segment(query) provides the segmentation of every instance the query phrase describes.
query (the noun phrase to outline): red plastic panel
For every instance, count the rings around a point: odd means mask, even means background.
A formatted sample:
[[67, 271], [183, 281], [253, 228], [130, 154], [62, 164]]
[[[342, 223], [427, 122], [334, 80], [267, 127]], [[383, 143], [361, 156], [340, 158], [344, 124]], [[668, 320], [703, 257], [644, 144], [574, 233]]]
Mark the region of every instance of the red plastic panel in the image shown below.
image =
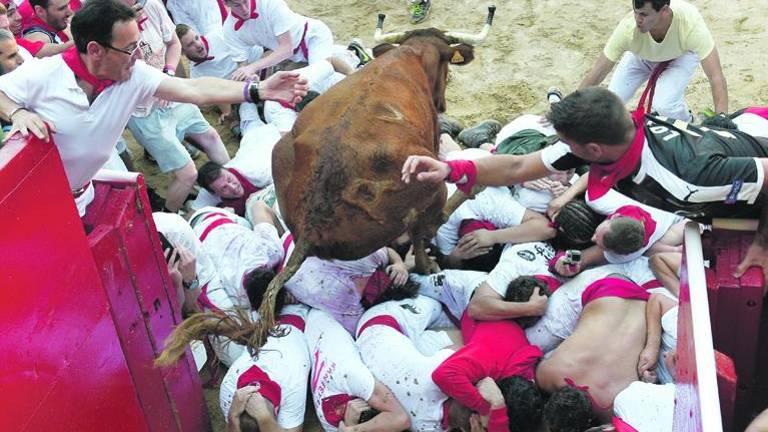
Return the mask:
[[717, 379], [721, 413], [723, 424], [723, 430], [728, 431], [733, 430], [738, 381], [734, 363], [732, 359], [726, 355], [715, 350], [715, 359], [717, 371]]
[[0, 239], [0, 324], [4, 330], [0, 342], [0, 387], [3, 395], [0, 431], [66, 430], [71, 431], [148, 431], [110, 314], [109, 304], [105, 295], [57, 153], [52, 145], [35, 140], [27, 144], [15, 139], [0, 150]]

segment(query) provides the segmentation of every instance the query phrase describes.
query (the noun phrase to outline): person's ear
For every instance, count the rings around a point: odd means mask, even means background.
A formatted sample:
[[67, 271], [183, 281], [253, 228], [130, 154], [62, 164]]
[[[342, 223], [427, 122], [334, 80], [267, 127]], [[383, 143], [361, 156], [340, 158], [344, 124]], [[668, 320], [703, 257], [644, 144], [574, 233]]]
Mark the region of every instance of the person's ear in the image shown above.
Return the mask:
[[603, 153], [602, 148], [599, 144], [595, 143], [586, 143], [585, 148], [593, 160], [598, 160], [602, 157]]
[[95, 41], [89, 41], [86, 47], [86, 53], [91, 57], [98, 59], [102, 59], [105, 54], [106, 49]]

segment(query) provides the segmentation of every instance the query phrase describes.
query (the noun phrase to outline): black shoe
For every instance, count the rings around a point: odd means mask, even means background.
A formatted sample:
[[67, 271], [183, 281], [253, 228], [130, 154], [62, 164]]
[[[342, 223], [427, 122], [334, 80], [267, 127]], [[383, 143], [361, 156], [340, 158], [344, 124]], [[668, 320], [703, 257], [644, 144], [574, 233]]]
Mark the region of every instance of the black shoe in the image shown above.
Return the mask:
[[165, 199], [160, 196], [152, 187], [147, 186], [147, 193], [150, 205], [153, 212], [160, 212], [165, 211]]
[[550, 87], [547, 92], [546, 96], [549, 103], [552, 104], [560, 102], [564, 98], [562, 93], [559, 88], [555, 87]]
[[371, 57], [365, 49], [360, 40], [354, 37], [346, 49], [352, 51], [359, 60], [357, 67], [359, 68], [372, 61]]
[[455, 140], [459, 134], [464, 128], [463, 124], [456, 119], [441, 114], [437, 116], [441, 134], [448, 134]]
[[151, 156], [151, 155], [145, 148], [144, 152], [144, 156], [143, 157], [146, 162], [152, 164], [157, 165], [157, 162], [155, 158]]
[[491, 120], [485, 120], [474, 126], [463, 130], [458, 135], [458, 140], [467, 147], [472, 148], [478, 148], [481, 144], [494, 142], [496, 136], [502, 127], [501, 123], [495, 120], [489, 119]]

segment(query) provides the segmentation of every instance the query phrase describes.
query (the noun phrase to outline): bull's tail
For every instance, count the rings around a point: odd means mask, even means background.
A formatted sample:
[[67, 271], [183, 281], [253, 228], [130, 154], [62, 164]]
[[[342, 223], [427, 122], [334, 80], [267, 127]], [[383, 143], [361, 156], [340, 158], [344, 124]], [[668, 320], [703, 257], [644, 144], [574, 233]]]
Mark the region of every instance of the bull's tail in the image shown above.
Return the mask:
[[277, 296], [280, 291], [288, 280], [296, 273], [306, 258], [309, 251], [309, 245], [302, 241], [298, 241], [288, 261], [281, 272], [271, 281], [267, 288], [258, 311], [260, 319], [258, 332], [254, 341], [257, 348], [263, 346], [270, 332], [276, 325], [276, 315], [279, 311], [275, 310], [276, 306]]

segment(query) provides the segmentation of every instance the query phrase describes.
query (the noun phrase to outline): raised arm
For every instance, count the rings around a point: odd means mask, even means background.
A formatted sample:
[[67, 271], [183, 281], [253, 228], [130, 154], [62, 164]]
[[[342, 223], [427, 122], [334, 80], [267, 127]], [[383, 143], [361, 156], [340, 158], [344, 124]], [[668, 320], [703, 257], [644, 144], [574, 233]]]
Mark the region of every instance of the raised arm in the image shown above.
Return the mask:
[[728, 113], [728, 96], [727, 83], [721, 65], [717, 48], [715, 47], [708, 56], [701, 60], [701, 65], [709, 81], [715, 110], [715, 113]]
[[[198, 105], [203, 105], [250, 102], [249, 91], [242, 82], [231, 81], [208, 77], [193, 79], [185, 79], [169, 77], [162, 80], [154, 96], [171, 101], [192, 103]], [[266, 80], [258, 83], [258, 95], [261, 100], [282, 100], [291, 103], [296, 103], [307, 93], [308, 87], [306, 80], [300, 78], [298, 73], [292, 72], [278, 72]]]
[[579, 87], [580, 90], [591, 86], [598, 85], [603, 82], [607, 75], [614, 67], [615, 63], [610, 60], [601, 52], [598, 57], [598, 58], [593, 66], [582, 81]]

